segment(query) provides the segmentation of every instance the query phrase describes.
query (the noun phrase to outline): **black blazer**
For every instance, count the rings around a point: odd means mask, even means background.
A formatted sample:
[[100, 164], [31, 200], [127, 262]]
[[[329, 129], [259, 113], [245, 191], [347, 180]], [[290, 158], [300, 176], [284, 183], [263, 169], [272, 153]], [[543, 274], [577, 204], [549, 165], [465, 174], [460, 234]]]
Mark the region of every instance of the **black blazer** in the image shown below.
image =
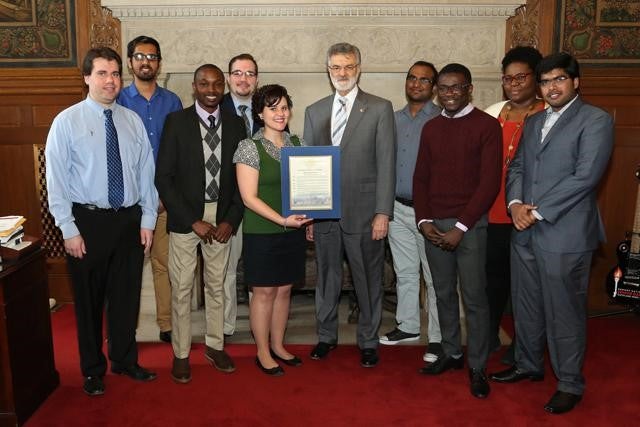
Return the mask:
[[[169, 114], [165, 121], [156, 166], [155, 184], [168, 214], [167, 226], [168, 232], [187, 233], [192, 231], [192, 224], [201, 219], [204, 213], [205, 169], [199, 118], [194, 105], [185, 109]], [[244, 122], [240, 117], [221, 110], [222, 127], [220, 184], [216, 219], [216, 223], [228, 222], [235, 232], [243, 217], [244, 207], [237, 184], [235, 166], [232, 160], [239, 141], [246, 138]]]

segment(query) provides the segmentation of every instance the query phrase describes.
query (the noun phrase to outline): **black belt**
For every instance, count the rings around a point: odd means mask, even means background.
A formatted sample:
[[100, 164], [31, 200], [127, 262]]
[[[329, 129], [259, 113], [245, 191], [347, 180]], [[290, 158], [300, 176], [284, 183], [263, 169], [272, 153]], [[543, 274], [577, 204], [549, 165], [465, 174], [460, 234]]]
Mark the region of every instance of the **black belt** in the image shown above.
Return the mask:
[[101, 208], [95, 205], [91, 204], [87, 204], [73, 203], [73, 207], [80, 208], [88, 210], [95, 212], [104, 213], [114, 213], [125, 212], [138, 206], [139, 205], [135, 205], [127, 207], [121, 207], [117, 209], [111, 208], [105, 209], [107, 208]]
[[404, 205], [409, 207], [413, 207], [414, 205], [413, 200], [407, 199], [400, 197], [395, 197], [395, 200], [400, 203]]

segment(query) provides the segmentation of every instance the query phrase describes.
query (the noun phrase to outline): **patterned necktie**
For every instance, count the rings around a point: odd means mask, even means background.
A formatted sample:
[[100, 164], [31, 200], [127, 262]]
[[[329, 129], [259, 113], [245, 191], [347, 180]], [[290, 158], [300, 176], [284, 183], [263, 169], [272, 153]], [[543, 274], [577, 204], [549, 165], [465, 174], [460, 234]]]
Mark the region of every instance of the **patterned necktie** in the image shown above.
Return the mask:
[[105, 118], [106, 144], [108, 183], [108, 200], [111, 207], [117, 209], [121, 207], [124, 199], [124, 187], [123, 180], [122, 165], [119, 148], [118, 137], [112, 116], [112, 110], [106, 109], [104, 112]]
[[248, 106], [246, 105], [239, 105], [238, 108], [244, 121], [247, 135], [248, 138], [251, 138], [252, 134], [252, 130], [250, 122], [247, 113]]
[[338, 100], [340, 106], [337, 110], [333, 121], [334, 125], [334, 129], [332, 133], [332, 144], [335, 146], [340, 145], [340, 143], [344, 130], [347, 121], [346, 106], [347, 100], [343, 97], [339, 97]]
[[210, 125], [204, 138], [206, 143], [205, 156], [206, 161], [205, 164], [205, 181], [206, 185], [205, 192], [208, 200], [213, 201], [217, 201], [218, 197], [219, 189], [215, 179], [220, 169], [220, 163], [214, 152], [221, 141], [217, 133], [218, 129], [216, 126], [214, 115], [210, 115], [208, 118]]

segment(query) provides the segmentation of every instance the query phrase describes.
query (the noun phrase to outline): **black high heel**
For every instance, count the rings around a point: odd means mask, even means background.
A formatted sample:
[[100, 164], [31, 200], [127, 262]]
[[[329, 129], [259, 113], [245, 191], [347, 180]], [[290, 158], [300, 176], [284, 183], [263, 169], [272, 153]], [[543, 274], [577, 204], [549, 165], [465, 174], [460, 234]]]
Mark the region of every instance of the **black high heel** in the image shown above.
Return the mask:
[[302, 361], [299, 357], [295, 356], [293, 358], [289, 359], [285, 359], [279, 356], [271, 349], [270, 350], [271, 357], [282, 362], [288, 366], [297, 367], [301, 366], [303, 362]]
[[256, 355], [255, 362], [256, 364], [261, 371], [268, 375], [273, 376], [280, 376], [284, 375], [284, 371], [282, 367], [278, 366], [271, 368], [265, 368], [261, 363], [258, 357]]

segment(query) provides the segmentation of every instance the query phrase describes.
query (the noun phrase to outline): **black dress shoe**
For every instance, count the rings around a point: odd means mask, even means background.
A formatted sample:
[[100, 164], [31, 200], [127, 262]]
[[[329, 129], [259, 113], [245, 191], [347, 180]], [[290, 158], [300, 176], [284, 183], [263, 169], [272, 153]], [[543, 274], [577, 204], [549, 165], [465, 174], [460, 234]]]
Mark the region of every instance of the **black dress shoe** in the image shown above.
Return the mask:
[[379, 358], [376, 349], [367, 348], [361, 350], [361, 366], [367, 368], [375, 367], [379, 363]]
[[335, 349], [338, 345], [324, 342], [319, 342], [312, 350], [310, 354], [311, 359], [318, 360], [325, 358], [331, 350]]
[[485, 374], [482, 369], [469, 369], [470, 385], [470, 390], [472, 395], [477, 398], [485, 398], [489, 395], [490, 391], [490, 387]]
[[172, 331], [170, 330], [168, 331], [160, 331], [159, 336], [160, 341], [167, 343], [171, 343], [172, 339]]
[[141, 367], [137, 364], [124, 368], [121, 368], [117, 366], [111, 365], [111, 372], [118, 375], [125, 375], [137, 381], [148, 382], [156, 379], [157, 377], [156, 373], [153, 372]]
[[544, 407], [547, 412], [555, 414], [560, 414], [565, 413], [570, 411], [581, 401], [582, 395], [578, 395], [566, 392], [560, 391], [556, 391], [549, 401]]
[[256, 357], [255, 362], [259, 369], [264, 373], [271, 376], [280, 376], [284, 375], [284, 371], [282, 367], [278, 366], [271, 368], [265, 368], [261, 363], [258, 357]]
[[297, 367], [301, 366], [303, 362], [300, 358], [294, 355], [293, 358], [289, 359], [285, 359], [279, 356], [272, 350], [270, 350], [271, 357], [282, 362], [288, 366]]
[[490, 379], [497, 382], [504, 383], [513, 383], [521, 381], [527, 379], [531, 381], [541, 381], [544, 379], [544, 375], [539, 373], [531, 372], [525, 372], [514, 366], [513, 367], [490, 375]]
[[90, 396], [94, 396], [103, 395], [105, 391], [105, 388], [102, 376], [89, 376], [86, 377], [83, 385], [83, 389], [84, 393]]
[[432, 375], [438, 375], [448, 370], [453, 369], [462, 369], [464, 366], [464, 361], [462, 356], [458, 358], [454, 358], [450, 356], [445, 356], [438, 358], [435, 362], [428, 364], [419, 370], [419, 374]]

